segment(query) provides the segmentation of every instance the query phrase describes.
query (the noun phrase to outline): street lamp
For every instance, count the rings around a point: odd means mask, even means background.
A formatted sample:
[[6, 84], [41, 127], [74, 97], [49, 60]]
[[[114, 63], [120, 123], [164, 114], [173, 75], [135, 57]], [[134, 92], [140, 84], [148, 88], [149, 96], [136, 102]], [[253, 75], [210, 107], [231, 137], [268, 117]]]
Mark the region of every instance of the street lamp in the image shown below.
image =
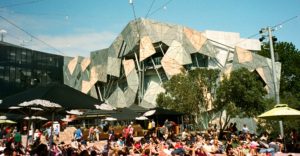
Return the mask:
[[4, 35], [8, 32], [6, 30], [2, 29], [0, 30], [1, 38], [1, 42], [5, 41], [4, 40]]
[[[277, 41], [277, 38], [274, 36], [272, 36], [272, 31], [274, 31], [275, 30], [271, 27], [266, 27], [268, 28], [263, 28], [258, 32], [263, 36], [258, 40], [262, 42], [267, 36], [268, 38], [270, 49], [271, 59], [272, 71], [273, 83], [274, 87], [274, 91], [276, 104], [279, 104], [280, 102], [279, 91], [277, 83], [276, 75], [275, 71], [276, 72], [274, 53], [273, 42]], [[280, 129], [281, 136], [284, 137], [283, 134], [284, 136], [283, 130], [283, 126], [282, 121], [279, 121]]]

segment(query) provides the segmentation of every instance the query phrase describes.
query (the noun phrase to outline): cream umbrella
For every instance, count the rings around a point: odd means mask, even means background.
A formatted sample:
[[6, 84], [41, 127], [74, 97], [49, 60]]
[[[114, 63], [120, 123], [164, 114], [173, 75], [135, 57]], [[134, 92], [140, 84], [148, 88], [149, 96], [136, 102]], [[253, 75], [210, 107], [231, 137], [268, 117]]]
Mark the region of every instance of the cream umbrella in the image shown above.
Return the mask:
[[287, 104], [276, 104], [274, 108], [258, 116], [258, 118], [268, 119], [273, 120], [288, 120], [293, 119], [300, 118], [300, 111], [289, 107], [288, 106]]
[[5, 119], [0, 119], [0, 124], [16, 124], [16, 122], [11, 120]]

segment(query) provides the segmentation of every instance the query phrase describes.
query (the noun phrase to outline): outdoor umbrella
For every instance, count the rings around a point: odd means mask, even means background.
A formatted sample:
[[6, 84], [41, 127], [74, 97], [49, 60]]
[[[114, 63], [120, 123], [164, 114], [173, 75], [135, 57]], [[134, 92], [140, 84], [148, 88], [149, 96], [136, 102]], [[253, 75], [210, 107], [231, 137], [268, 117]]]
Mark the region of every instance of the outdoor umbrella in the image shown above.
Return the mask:
[[300, 118], [300, 111], [297, 110], [289, 107], [288, 106], [287, 104], [276, 104], [274, 108], [258, 116], [260, 118], [268, 119], [273, 120], [288, 120], [293, 119]]
[[116, 121], [118, 119], [111, 117], [107, 117], [103, 120], [110, 121]]
[[0, 119], [0, 124], [16, 124], [16, 122], [11, 120], [5, 119]]
[[137, 120], [148, 120], [148, 118], [144, 116], [140, 116], [135, 118]]
[[[66, 113], [62, 110], [83, 109], [93, 109], [96, 107], [93, 105], [100, 102], [96, 99], [81, 92], [66, 85], [62, 84], [53, 83], [48, 85], [35, 87], [3, 99], [2, 103], [0, 105], [0, 111], [6, 111], [13, 107], [19, 109], [18, 107], [22, 107], [22, 109], [26, 108], [34, 107], [38, 107], [52, 114], [52, 120], [53, 122], [55, 112], [61, 112]], [[29, 116], [35, 115], [37, 114], [26, 114]], [[22, 111], [25, 112], [27, 111]], [[30, 119], [29, 122], [30, 124]]]
[[100, 101], [75, 89], [66, 85], [62, 84], [52, 83], [54, 84], [49, 84], [45, 86], [40, 86], [26, 90], [26, 91], [13, 95], [3, 99], [2, 103], [0, 105], [0, 110], [4, 111], [8, 110], [9, 107], [13, 106], [17, 106], [17, 105], [26, 101], [28, 102], [34, 100], [38, 99], [43, 100], [47, 100], [53, 103], [59, 104], [64, 110], [81, 109], [95, 109], [94, 105], [100, 103]]
[[[274, 108], [258, 116], [258, 118], [262, 118], [265, 119], [281, 121], [284, 120], [292, 120], [298, 118], [300, 118], [300, 111], [299, 111], [295, 109], [289, 108], [287, 104], [276, 104]], [[283, 138], [284, 135], [283, 128], [283, 127], [284, 126], [280, 125], [280, 130]]]
[[99, 105], [95, 104], [96, 109], [104, 110], [108, 110], [108, 111], [117, 109], [113, 106], [106, 103], [103, 103]]

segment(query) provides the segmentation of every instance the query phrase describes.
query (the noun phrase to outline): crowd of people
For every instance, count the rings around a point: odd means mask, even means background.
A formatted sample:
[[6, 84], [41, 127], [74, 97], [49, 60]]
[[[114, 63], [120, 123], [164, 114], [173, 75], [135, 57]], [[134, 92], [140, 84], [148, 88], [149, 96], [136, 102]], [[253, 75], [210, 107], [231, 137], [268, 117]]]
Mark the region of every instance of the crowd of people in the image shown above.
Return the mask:
[[[82, 128], [78, 127], [74, 131], [72, 135], [72, 141], [69, 143], [65, 143], [64, 140], [59, 140], [59, 135], [54, 127], [52, 134], [48, 136], [48, 142], [41, 142], [41, 136], [45, 134], [37, 130], [33, 134], [30, 146], [25, 148], [20, 141], [22, 141], [20, 132], [15, 128], [6, 127], [1, 131], [0, 152], [0, 156], [5, 155], [25, 155], [44, 156], [48, 155], [55, 156], [92, 156], [101, 155], [105, 156], [134, 155], [148, 156], [152, 155], [167, 156], [171, 155], [190, 156], [207, 156], [216, 155], [239, 156], [252, 156], [256, 155], [267, 156], [271, 156], [284, 151], [284, 147], [282, 138], [270, 138], [267, 132], [258, 136], [250, 133], [246, 124], [242, 129], [238, 130], [235, 123], [230, 124], [225, 132], [219, 132], [216, 127], [211, 126], [204, 132], [191, 132], [186, 128], [179, 134], [177, 134], [171, 121], [166, 120], [164, 124], [160, 127], [156, 126], [155, 120], [150, 120], [148, 124], [148, 129], [142, 137], [134, 137], [134, 130], [132, 122], [123, 128], [121, 137], [114, 134], [114, 127], [109, 127], [107, 132], [108, 136], [106, 140], [99, 140], [99, 135], [102, 131], [100, 127], [96, 126], [89, 127], [88, 132], [88, 137], [84, 137]], [[296, 131], [292, 131], [293, 143], [298, 143], [298, 136]]]

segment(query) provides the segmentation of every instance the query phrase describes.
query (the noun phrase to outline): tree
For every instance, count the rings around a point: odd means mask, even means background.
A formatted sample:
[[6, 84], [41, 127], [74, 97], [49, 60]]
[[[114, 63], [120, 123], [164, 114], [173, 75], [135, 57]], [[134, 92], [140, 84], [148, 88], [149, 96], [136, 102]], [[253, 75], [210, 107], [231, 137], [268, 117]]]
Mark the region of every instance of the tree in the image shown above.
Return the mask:
[[[281, 103], [285, 103], [289, 104], [289, 106], [293, 108], [300, 109], [300, 52], [293, 43], [283, 42], [278, 42], [274, 44], [274, 52], [278, 55], [277, 61], [281, 62], [281, 68], [280, 91], [280, 99]], [[295, 120], [290, 121], [284, 121], [285, 134], [289, 134], [290, 130], [294, 128], [300, 131], [299, 121]], [[269, 121], [264, 124], [264, 129], [271, 129], [275, 136], [279, 133], [278, 128], [278, 124]], [[262, 49], [259, 54], [266, 57], [270, 57], [269, 44], [265, 43], [262, 45]], [[274, 106], [274, 104], [270, 108]]]
[[[281, 70], [280, 91], [280, 95], [281, 103], [287, 103], [292, 107], [300, 109], [300, 51], [296, 48], [294, 44], [285, 42], [279, 42], [274, 44], [274, 49], [275, 53], [277, 53], [279, 58], [277, 60], [282, 63]], [[268, 44], [264, 43], [262, 47], [262, 50], [258, 53], [261, 55], [266, 57], [270, 57], [270, 53], [269, 46]]]
[[[231, 118], [239, 116], [240, 117], [252, 117], [256, 116], [261, 113], [264, 112], [267, 105], [267, 101], [263, 98], [267, 93], [263, 86], [262, 82], [258, 80], [257, 75], [254, 73], [249, 72], [246, 68], [242, 68], [231, 72], [230, 77], [224, 75], [224, 79], [220, 82], [220, 86], [217, 88], [216, 95], [216, 99], [214, 105], [216, 111], [221, 111], [220, 118], [220, 132], [222, 132], [225, 128], [229, 122]], [[226, 115], [224, 123], [221, 123], [221, 117], [226, 109]]]
[[196, 69], [190, 71], [186, 73], [179, 74], [174, 76], [168, 81], [163, 84], [163, 86], [167, 92], [158, 94], [157, 102], [158, 106], [170, 109], [174, 109], [189, 115], [196, 117], [202, 111], [206, 111], [209, 103], [207, 96], [216, 85], [216, 81], [218, 77], [219, 71], [210, 69]]

